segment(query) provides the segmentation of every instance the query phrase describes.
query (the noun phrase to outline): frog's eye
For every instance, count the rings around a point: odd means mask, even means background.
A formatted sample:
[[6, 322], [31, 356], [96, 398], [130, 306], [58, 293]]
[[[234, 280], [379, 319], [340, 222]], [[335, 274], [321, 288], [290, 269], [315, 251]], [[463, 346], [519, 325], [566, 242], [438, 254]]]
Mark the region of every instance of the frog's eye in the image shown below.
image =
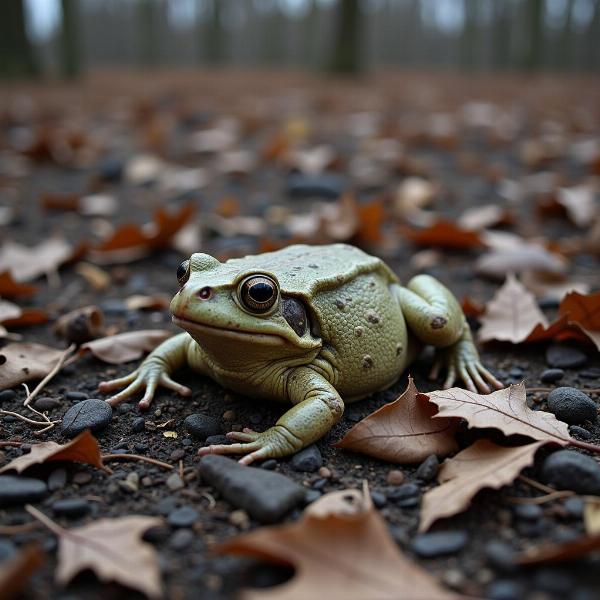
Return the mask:
[[249, 277], [242, 282], [240, 289], [240, 299], [245, 308], [252, 312], [260, 314], [266, 312], [273, 307], [277, 300], [278, 294], [278, 289], [276, 283], [269, 277], [262, 275], [255, 275]]
[[185, 259], [179, 266], [176, 273], [179, 284], [181, 286], [186, 283], [189, 278], [190, 272], [190, 261]]

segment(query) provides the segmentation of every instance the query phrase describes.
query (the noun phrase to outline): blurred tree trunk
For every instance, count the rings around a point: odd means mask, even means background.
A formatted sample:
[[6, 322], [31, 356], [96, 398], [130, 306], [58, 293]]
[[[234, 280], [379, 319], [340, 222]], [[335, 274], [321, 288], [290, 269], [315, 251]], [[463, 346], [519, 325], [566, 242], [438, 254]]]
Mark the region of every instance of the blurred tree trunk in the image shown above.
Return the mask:
[[77, 0], [61, 0], [62, 15], [60, 41], [60, 59], [61, 71], [64, 78], [70, 80], [75, 79], [81, 75], [81, 51], [78, 28], [80, 23], [79, 18], [78, 4]]
[[303, 53], [303, 58], [302, 63], [309, 68], [319, 68], [320, 65], [317, 64], [319, 55], [318, 48], [314, 47], [318, 44], [319, 39], [317, 30], [319, 22], [319, 9], [316, 0], [309, 0], [309, 7], [304, 19], [302, 35]]
[[338, 0], [335, 35], [333, 52], [331, 64], [331, 71], [335, 73], [349, 75], [355, 75], [359, 73], [360, 69], [361, 42], [360, 21], [360, 0]]
[[478, 23], [479, 7], [478, 0], [464, 0], [464, 23], [462, 33], [460, 40], [460, 63], [463, 68], [467, 70], [474, 70], [478, 62]]
[[0, 57], [0, 77], [34, 77], [38, 75], [39, 71], [33, 47], [27, 35], [24, 4], [23, 0], [0, 0]]
[[492, 63], [494, 67], [499, 70], [504, 70], [508, 69], [511, 63], [511, 55], [510, 51], [511, 45], [511, 17], [509, 4], [506, 1], [494, 2], [493, 22], [492, 27]]
[[543, 36], [544, 0], [526, 0], [526, 36], [522, 61], [522, 65], [525, 70], [531, 71], [538, 70], [541, 65], [543, 53]]
[[594, 11], [586, 32], [585, 49], [585, 65], [587, 69], [594, 70], [600, 69], [600, 0], [595, 0], [594, 5]]
[[138, 18], [139, 52], [139, 61], [142, 66], [147, 67], [156, 66], [158, 59], [157, 36], [157, 8], [155, 0], [138, 0]]
[[209, 14], [201, 29], [201, 34], [203, 38], [204, 55], [207, 62], [212, 65], [218, 65], [223, 63], [224, 57], [224, 32], [222, 24], [221, 4], [222, 0], [209, 0]]
[[[558, 64], [560, 68], [567, 69], [571, 65], [572, 49], [572, 24], [573, 0], [568, 0], [565, 7], [565, 12], [563, 25], [558, 42]], [[600, 40], [596, 39], [596, 44], [600, 43]]]
[[276, 65], [284, 62], [285, 46], [285, 31], [287, 23], [285, 17], [279, 8], [278, 3], [274, 3], [270, 10], [262, 17], [262, 39], [261, 56], [263, 64], [272, 65]]

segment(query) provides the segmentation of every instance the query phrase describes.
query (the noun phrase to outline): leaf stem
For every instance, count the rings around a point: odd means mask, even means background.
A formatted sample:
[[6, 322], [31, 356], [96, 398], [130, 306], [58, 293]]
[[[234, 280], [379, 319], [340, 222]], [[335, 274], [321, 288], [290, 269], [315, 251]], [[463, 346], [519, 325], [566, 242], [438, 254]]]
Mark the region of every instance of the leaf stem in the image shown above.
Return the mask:
[[[543, 387], [530, 387], [526, 389], [526, 393], [545, 392], [549, 392], [557, 388]], [[600, 393], [600, 388], [577, 388], [581, 391], [588, 394], [593, 393]]]
[[113, 460], [117, 459], [130, 460], [137, 460], [142, 462], [146, 462], [160, 467], [171, 470], [175, 468], [174, 466], [168, 463], [163, 462], [156, 459], [135, 454], [120, 454], [106, 454], [101, 456], [102, 460]]
[[61, 536], [65, 534], [66, 530], [53, 521], [47, 516], [43, 513], [28, 503], [25, 507], [25, 510], [32, 516], [39, 521], [57, 536]]
[[576, 447], [587, 450], [594, 453], [600, 453], [600, 446], [571, 438], [569, 444]]

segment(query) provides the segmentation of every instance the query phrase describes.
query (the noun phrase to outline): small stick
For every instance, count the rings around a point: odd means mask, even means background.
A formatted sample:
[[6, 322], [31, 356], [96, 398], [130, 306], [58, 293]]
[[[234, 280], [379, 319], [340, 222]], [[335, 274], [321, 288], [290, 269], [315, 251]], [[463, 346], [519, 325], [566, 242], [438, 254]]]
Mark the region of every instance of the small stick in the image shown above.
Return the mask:
[[209, 493], [205, 492], [201, 494], [201, 497], [205, 499], [209, 502], [209, 509], [213, 509], [216, 505], [216, 501], [214, 497]]
[[167, 469], [171, 470], [175, 468], [173, 465], [151, 458], [135, 454], [107, 454], [101, 456], [102, 460], [124, 459], [125, 460], [135, 460], [145, 462]]
[[[0, 414], [12, 416], [24, 421], [30, 424], [38, 426], [42, 426], [46, 427], [49, 422], [43, 422], [35, 421], [17, 413], [10, 411], [0, 410]], [[49, 421], [52, 425], [60, 423], [60, 419], [56, 421]]]
[[531, 486], [547, 494], [551, 494], [557, 491], [553, 488], [523, 475], [519, 475], [518, 479]]
[[12, 441], [0, 441], [0, 447], [20, 447], [23, 443], [24, 442]]
[[0, 535], [4, 535], [8, 536], [16, 534], [28, 532], [36, 529], [40, 526], [40, 522], [34, 521], [18, 525], [6, 526], [0, 526]]
[[[532, 387], [525, 390], [528, 392], [549, 392], [557, 388], [541, 387]], [[592, 393], [600, 393], [600, 388], [577, 388], [581, 391], [589, 394]]]
[[24, 403], [24, 406], [28, 406], [31, 402], [36, 396], [55, 375], [59, 372], [68, 356], [75, 350], [76, 346], [75, 344], [71, 344], [61, 355], [58, 360], [56, 364], [52, 369], [40, 382], [33, 391], [29, 394]]
[[183, 461], [181, 460], [179, 460], [179, 474], [182, 480], [184, 479], [184, 472]]
[[516, 504], [543, 504], [555, 500], [576, 495], [574, 491], [565, 490], [561, 491], [557, 490], [552, 493], [549, 493], [542, 496], [530, 498], [516, 497], [506, 497], [506, 499], [509, 503]]
[[28, 503], [25, 507], [25, 510], [32, 516], [39, 521], [57, 536], [60, 536], [64, 534], [66, 530], [53, 521], [43, 513]]

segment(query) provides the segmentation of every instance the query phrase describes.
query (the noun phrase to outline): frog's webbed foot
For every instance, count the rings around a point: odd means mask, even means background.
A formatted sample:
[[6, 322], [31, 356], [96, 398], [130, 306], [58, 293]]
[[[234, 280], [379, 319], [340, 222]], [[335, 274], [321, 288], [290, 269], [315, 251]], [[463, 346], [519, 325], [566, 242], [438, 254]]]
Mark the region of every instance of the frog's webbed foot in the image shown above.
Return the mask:
[[192, 392], [190, 389], [174, 381], [164, 369], [164, 366], [159, 363], [144, 362], [140, 367], [125, 377], [99, 383], [99, 391], [104, 392], [110, 392], [125, 387], [122, 391], [106, 399], [107, 403], [114, 407], [126, 400], [136, 395], [143, 390], [144, 394], [139, 403], [140, 409], [147, 409], [150, 405], [155, 394], [156, 390], [159, 385], [175, 391], [183, 396], [190, 396]]
[[199, 449], [198, 455], [217, 454], [245, 454], [238, 462], [248, 465], [258, 460], [286, 456], [299, 450], [304, 444], [282, 425], [276, 425], [263, 432], [255, 432], [249, 429], [245, 429], [241, 432], [229, 432], [226, 437], [239, 443], [207, 446]]
[[437, 358], [429, 375], [430, 379], [436, 379], [442, 367], [446, 367], [446, 379], [443, 386], [445, 390], [452, 387], [457, 379], [463, 380], [466, 388], [473, 392], [491, 393], [490, 385], [496, 389], [501, 389], [505, 386], [482, 364], [476, 348], [471, 340], [462, 338], [450, 347], [437, 350]]

